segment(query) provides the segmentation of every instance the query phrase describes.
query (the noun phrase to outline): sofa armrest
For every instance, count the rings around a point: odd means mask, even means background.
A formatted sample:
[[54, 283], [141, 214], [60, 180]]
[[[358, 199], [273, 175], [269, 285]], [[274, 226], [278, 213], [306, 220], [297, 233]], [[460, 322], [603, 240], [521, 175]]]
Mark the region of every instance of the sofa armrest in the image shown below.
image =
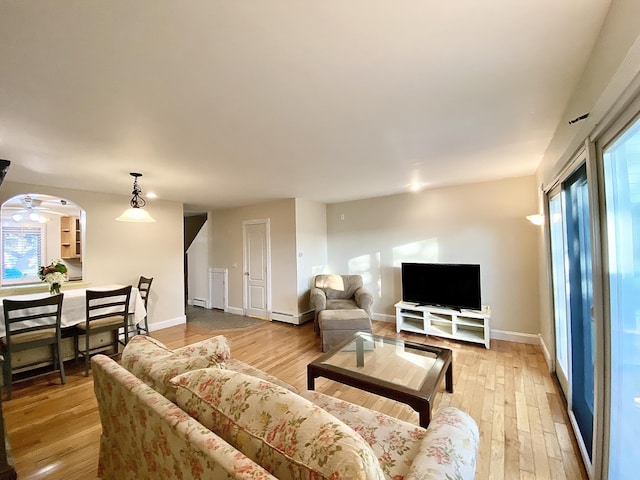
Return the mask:
[[316, 287], [312, 287], [310, 291], [310, 303], [314, 308], [316, 312], [327, 309], [326, 308], [327, 301], [325, 292], [321, 289]]
[[433, 478], [454, 478], [462, 480], [473, 480], [475, 475], [477, 457], [479, 445], [479, 432], [476, 423], [468, 414], [454, 407], [448, 407], [439, 411], [432, 420], [423, 439], [418, 453], [412, 462], [410, 470], [405, 480], [418, 480], [424, 478], [424, 472], [429, 472]]
[[373, 296], [370, 292], [363, 288], [359, 288], [355, 291], [354, 296], [357, 306], [362, 309], [371, 317], [371, 309], [373, 302]]
[[102, 428], [98, 469], [98, 478], [105, 480], [138, 480], [155, 478], [191, 480], [212, 479], [257, 480], [277, 480], [271, 474], [198, 422], [177, 406], [148, 386], [113, 360], [103, 355], [96, 355], [91, 359], [95, 392]]
[[231, 358], [231, 349], [228, 340], [222, 334], [214, 337], [203, 340], [174, 350], [172, 353], [192, 357], [202, 357], [214, 362], [221, 364], [223, 364]]

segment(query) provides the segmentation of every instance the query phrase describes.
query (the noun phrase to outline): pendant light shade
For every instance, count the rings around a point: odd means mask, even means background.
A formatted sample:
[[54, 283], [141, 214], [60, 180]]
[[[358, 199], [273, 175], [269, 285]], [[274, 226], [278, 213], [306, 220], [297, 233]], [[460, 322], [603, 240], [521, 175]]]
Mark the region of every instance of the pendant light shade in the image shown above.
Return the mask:
[[146, 205], [146, 201], [141, 197], [142, 191], [138, 185], [137, 180], [143, 174], [133, 172], [129, 174], [134, 177], [133, 190], [132, 192], [133, 196], [130, 202], [130, 208], [124, 211], [123, 214], [116, 218], [117, 221], [147, 223], [155, 222], [156, 220], [152, 218], [150, 214], [142, 208]]

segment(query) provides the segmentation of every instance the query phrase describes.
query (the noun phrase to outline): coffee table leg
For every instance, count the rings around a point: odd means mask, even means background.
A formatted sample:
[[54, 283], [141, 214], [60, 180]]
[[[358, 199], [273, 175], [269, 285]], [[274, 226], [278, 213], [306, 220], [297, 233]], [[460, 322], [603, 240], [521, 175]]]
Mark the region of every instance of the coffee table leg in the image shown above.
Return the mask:
[[452, 393], [453, 393], [453, 366], [452, 362], [451, 362], [448, 367], [446, 373], [446, 380], [445, 378], [447, 392]]
[[311, 366], [312, 365], [308, 365], [307, 372], [307, 389], [310, 390], [314, 390], [315, 386], [315, 378], [314, 373], [315, 373]]
[[363, 367], [364, 365], [364, 339], [361, 337], [357, 337], [355, 341], [356, 343], [356, 363], [357, 367]]

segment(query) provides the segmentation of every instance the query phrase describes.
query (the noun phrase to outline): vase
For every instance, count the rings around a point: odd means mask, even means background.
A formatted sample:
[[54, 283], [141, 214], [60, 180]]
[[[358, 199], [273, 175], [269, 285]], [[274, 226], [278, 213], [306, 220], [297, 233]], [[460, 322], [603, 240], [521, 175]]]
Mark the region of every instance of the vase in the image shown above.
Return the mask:
[[61, 285], [59, 283], [55, 283], [55, 282], [50, 284], [50, 294], [53, 295], [59, 294], [60, 292]]

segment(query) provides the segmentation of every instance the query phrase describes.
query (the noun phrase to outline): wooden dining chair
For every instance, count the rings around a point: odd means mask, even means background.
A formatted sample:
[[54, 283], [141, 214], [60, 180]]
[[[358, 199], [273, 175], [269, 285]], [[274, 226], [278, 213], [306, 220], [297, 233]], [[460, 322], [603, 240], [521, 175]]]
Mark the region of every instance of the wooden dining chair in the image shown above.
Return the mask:
[[[148, 301], [153, 277], [149, 278], [143, 277], [145, 276], [140, 276], [138, 284], [138, 289], [143, 300], [146, 313], [142, 321], [136, 324], [136, 330], [139, 335], [143, 330], [147, 335], [149, 334], [148, 319]], [[144, 321], [144, 325], [140, 324]]]
[[[105, 345], [102, 343], [92, 346], [90, 341], [92, 336], [105, 332], [112, 331], [112, 341], [113, 355], [118, 354], [119, 334], [120, 329], [124, 329], [125, 345], [128, 341], [128, 310], [132, 286], [111, 290], [86, 290], [86, 316], [85, 321], [75, 325], [76, 331], [74, 337], [76, 363], [81, 355], [85, 358], [85, 376], [88, 376], [90, 365], [90, 354], [105, 351]], [[84, 349], [80, 348], [79, 336], [84, 335]]]
[[[141, 275], [137, 287], [145, 308], [145, 315], [141, 322], [135, 322], [135, 312], [129, 314], [129, 320], [127, 324], [128, 334], [129, 337], [143, 333], [147, 335], [149, 334], [148, 321], [147, 322], [148, 315], [146, 311], [148, 307], [148, 301], [151, 285], [153, 278], [147, 278]], [[119, 341], [123, 346], [126, 345], [124, 332], [119, 333]]]
[[[61, 321], [63, 293], [57, 295], [31, 300], [20, 300], [4, 299], [3, 304], [5, 327], [5, 336], [0, 339], [0, 350], [4, 357], [3, 370], [3, 377], [7, 398], [11, 400], [13, 377], [13, 364], [14, 356], [17, 352], [34, 349], [44, 346], [50, 346], [52, 353], [52, 369], [45, 372], [39, 371], [34, 375], [19, 378], [20, 381], [29, 379], [59, 371], [62, 385], [66, 383], [64, 368], [61, 350]], [[23, 366], [28, 367], [42, 366], [42, 360]]]

